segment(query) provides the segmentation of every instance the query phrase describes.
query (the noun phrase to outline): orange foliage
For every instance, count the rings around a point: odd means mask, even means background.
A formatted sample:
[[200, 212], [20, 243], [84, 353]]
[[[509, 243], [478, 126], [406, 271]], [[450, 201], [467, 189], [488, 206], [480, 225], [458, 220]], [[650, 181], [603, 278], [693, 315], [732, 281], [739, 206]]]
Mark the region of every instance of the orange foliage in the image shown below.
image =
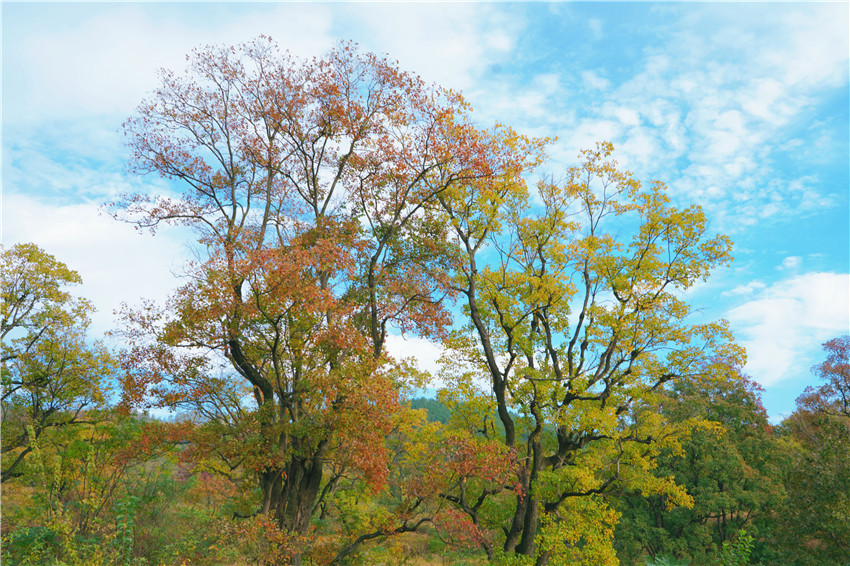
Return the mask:
[[450, 319], [444, 300], [452, 294], [452, 248], [440, 202], [447, 193], [472, 185], [483, 187], [521, 183], [523, 174], [542, 159], [543, 140], [530, 140], [501, 125], [485, 131], [472, 124], [469, 107], [458, 93], [428, 85], [393, 62], [344, 42], [319, 59], [301, 60], [280, 51], [271, 39], [262, 37], [234, 47], [206, 47], [190, 54], [186, 73], [162, 72], [162, 84], [124, 125], [135, 172], [158, 174], [185, 189], [178, 197], [129, 194], [110, 205], [115, 216], [152, 230], [164, 224], [186, 225], [197, 234], [199, 259], [186, 269], [190, 280], [165, 305], [126, 309], [123, 404], [188, 410], [204, 422], [192, 430], [192, 447], [184, 453], [223, 475], [256, 476], [264, 494], [260, 510], [275, 514], [282, 529], [303, 534], [308, 529], [326, 462], [346, 467], [378, 491], [387, 479], [386, 439], [399, 406], [395, 367], [384, 350], [387, 335], [392, 329], [440, 338]]

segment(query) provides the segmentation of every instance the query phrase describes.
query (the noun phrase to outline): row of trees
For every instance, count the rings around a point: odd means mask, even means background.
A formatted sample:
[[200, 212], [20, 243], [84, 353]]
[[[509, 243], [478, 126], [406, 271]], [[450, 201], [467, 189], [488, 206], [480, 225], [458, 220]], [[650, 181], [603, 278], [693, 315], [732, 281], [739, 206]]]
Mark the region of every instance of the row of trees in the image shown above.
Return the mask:
[[[19, 245], [4, 253], [3, 314], [3, 485], [17, 484], [16, 497], [44, 497], [55, 523], [3, 522], [12, 548], [24, 548], [37, 526], [60, 536], [65, 561], [95, 528], [129, 562], [137, 544], [121, 544], [152, 485], [189, 486], [207, 494], [198, 519], [257, 543], [245, 552], [264, 563], [346, 563], [408, 533], [424, 532], [477, 548], [488, 560], [514, 564], [609, 564], [667, 553], [704, 561], [762, 516], [775, 520], [788, 495], [788, 468], [767, 453], [797, 461], [817, 453], [802, 438], [846, 433], [846, 413], [797, 418], [786, 441], [769, 428], [754, 391], [736, 370], [744, 361], [724, 322], [695, 324], [683, 292], [731, 259], [728, 238], [710, 235], [699, 207], [675, 208], [660, 181], [646, 186], [618, 167], [607, 142], [584, 152], [562, 180], [528, 187], [524, 179], [544, 158], [545, 139], [529, 139], [504, 126], [478, 127], [461, 95], [422, 82], [392, 62], [343, 43], [322, 58], [301, 61], [279, 51], [267, 37], [240, 46], [195, 51], [184, 74], [163, 73], [161, 86], [124, 125], [135, 171], [168, 177], [181, 195], [127, 195], [109, 206], [116, 217], [153, 230], [164, 224], [181, 224], [197, 234], [196, 261], [188, 266], [186, 282], [167, 303], [124, 308], [115, 336], [126, 346], [115, 354], [83, 340], [90, 306], [63, 289], [79, 276], [33, 245]], [[431, 422], [404, 403], [406, 393], [428, 380], [409, 360], [395, 359], [386, 350], [387, 333], [400, 331], [439, 340], [446, 349], [439, 400], [451, 415], [446, 424]], [[817, 415], [848, 387], [845, 380], [806, 395], [805, 414]], [[843, 533], [814, 529], [804, 539], [815, 548], [833, 549]], [[166, 424], [130, 416], [154, 408], [182, 415]], [[846, 359], [846, 349], [819, 370], [831, 377]], [[220, 561], [209, 542], [192, 560]], [[109, 410], [109, 386], [117, 386], [118, 406]], [[700, 483], [720, 481], [716, 494]], [[848, 507], [838, 499], [836, 521]], [[756, 544], [773, 539], [759, 531]], [[111, 512], [117, 527], [103, 526]]]
[[[311, 563], [396, 563], [437, 552], [458, 563], [523, 563], [516, 553], [504, 553], [516, 497], [524, 493], [522, 453], [504, 448], [505, 431], [494, 402], [459, 382], [440, 391], [439, 399], [418, 399], [401, 405], [386, 441], [387, 477], [377, 490], [360, 473], [334, 461], [323, 480], [320, 502], [312, 511], [310, 528], [300, 537], [268, 520], [273, 514], [250, 516], [264, 498], [255, 483], [261, 476], [252, 466], [224, 466], [225, 455], [207, 453], [202, 443], [211, 425], [205, 416], [161, 422], [109, 406], [105, 384], [117, 376], [114, 355], [97, 345], [64, 341], [65, 332], [85, 324], [79, 302], [64, 287], [79, 282], [78, 275], [30, 243], [2, 251], [3, 330], [12, 337], [4, 342], [3, 401], [3, 559], [13, 564], [286, 563], [299, 549]], [[825, 343], [826, 360], [814, 368], [824, 382], [800, 396], [797, 411], [775, 428], [769, 424], [755, 384], [731, 369], [720, 379], [680, 381], [660, 395], [654, 407], [676, 436], [662, 440], [640, 474], [642, 490], [620, 478], [591, 493], [569, 495], [559, 509], [560, 532], [544, 531], [537, 544], [556, 544], [562, 555], [548, 558], [555, 563], [694, 564], [845, 564], [850, 536], [847, 523], [850, 440], [850, 335]], [[607, 482], [604, 466], [591, 467], [579, 459], [571, 473], [585, 473], [585, 482]], [[508, 413], [528, 444], [536, 422], [512, 409]], [[543, 446], [557, 447], [557, 428], [548, 425], [541, 433]], [[243, 460], [258, 457], [250, 435], [244, 433]], [[554, 492], [548, 483], [560, 479], [550, 476], [538, 484], [543, 497]], [[590, 450], [577, 455], [582, 459], [597, 456]]]

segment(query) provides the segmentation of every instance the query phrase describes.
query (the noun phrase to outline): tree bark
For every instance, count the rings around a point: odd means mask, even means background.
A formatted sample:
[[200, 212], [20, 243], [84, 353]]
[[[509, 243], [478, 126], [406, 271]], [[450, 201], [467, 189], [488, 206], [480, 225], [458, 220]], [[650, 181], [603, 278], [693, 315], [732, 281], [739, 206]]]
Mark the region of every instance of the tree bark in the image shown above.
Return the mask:
[[300, 534], [305, 533], [309, 528], [311, 522], [312, 514], [320, 489], [323, 472], [323, 448], [310, 458], [293, 457], [287, 468], [287, 476], [283, 482], [283, 486], [276, 506], [278, 522], [283, 529]]
[[[324, 458], [328, 444], [327, 440], [322, 440], [311, 456], [304, 457], [293, 456], [284, 467], [259, 472], [259, 481], [263, 496], [263, 502], [260, 512], [271, 517], [282, 531], [298, 535], [304, 535], [309, 531], [314, 510], [319, 497], [324, 467]], [[288, 563], [293, 566], [300, 566], [303, 552], [294, 551]]]

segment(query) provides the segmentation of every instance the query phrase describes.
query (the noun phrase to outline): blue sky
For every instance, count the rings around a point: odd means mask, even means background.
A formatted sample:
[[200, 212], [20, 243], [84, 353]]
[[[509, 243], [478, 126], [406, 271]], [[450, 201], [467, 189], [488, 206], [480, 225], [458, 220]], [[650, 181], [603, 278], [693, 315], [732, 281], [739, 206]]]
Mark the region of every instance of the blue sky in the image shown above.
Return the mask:
[[[200, 3], [2, 3], [2, 244], [32, 240], [80, 272], [86, 282], [80, 292], [100, 307], [92, 328], [97, 335], [111, 327], [113, 308], [145, 298], [162, 299], [179, 281], [174, 277], [187, 253], [185, 236], [176, 231], [144, 236], [98, 212], [100, 205], [123, 191], [168, 191], [162, 180], [129, 176], [119, 126], [156, 85], [156, 68], [180, 68], [189, 49], [208, 43], [237, 43], [265, 33], [298, 56], [318, 55], [340, 39], [355, 40], [365, 49], [388, 54], [427, 81], [462, 91], [475, 108], [474, 117], [483, 126], [499, 120], [527, 134], [559, 137], [541, 174], [558, 174], [573, 163], [578, 150], [602, 139], [614, 142], [618, 161], [640, 178], [665, 180], [677, 204], [696, 202], [705, 208], [715, 231], [729, 234], [735, 243], [736, 262], [687, 294], [706, 318], [727, 318], [748, 352], [747, 372], [765, 387], [764, 403], [774, 420], [792, 411], [797, 394], [814, 381], [809, 368], [820, 360], [821, 342], [850, 331], [850, 91], [848, 87], [848, 3]], [[432, 367], [439, 350], [422, 340], [410, 339], [404, 349], [418, 353], [425, 367]]]

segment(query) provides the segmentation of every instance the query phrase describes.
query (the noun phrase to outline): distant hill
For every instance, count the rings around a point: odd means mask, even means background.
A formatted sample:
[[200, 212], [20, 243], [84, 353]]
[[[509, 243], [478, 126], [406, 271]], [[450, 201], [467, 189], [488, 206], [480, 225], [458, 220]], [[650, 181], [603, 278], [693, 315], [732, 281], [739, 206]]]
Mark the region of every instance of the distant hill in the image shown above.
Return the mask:
[[431, 398], [417, 398], [410, 401], [412, 409], [425, 409], [427, 412], [427, 419], [431, 422], [439, 422], [443, 424], [447, 424], [450, 417], [450, 410], [438, 400]]

